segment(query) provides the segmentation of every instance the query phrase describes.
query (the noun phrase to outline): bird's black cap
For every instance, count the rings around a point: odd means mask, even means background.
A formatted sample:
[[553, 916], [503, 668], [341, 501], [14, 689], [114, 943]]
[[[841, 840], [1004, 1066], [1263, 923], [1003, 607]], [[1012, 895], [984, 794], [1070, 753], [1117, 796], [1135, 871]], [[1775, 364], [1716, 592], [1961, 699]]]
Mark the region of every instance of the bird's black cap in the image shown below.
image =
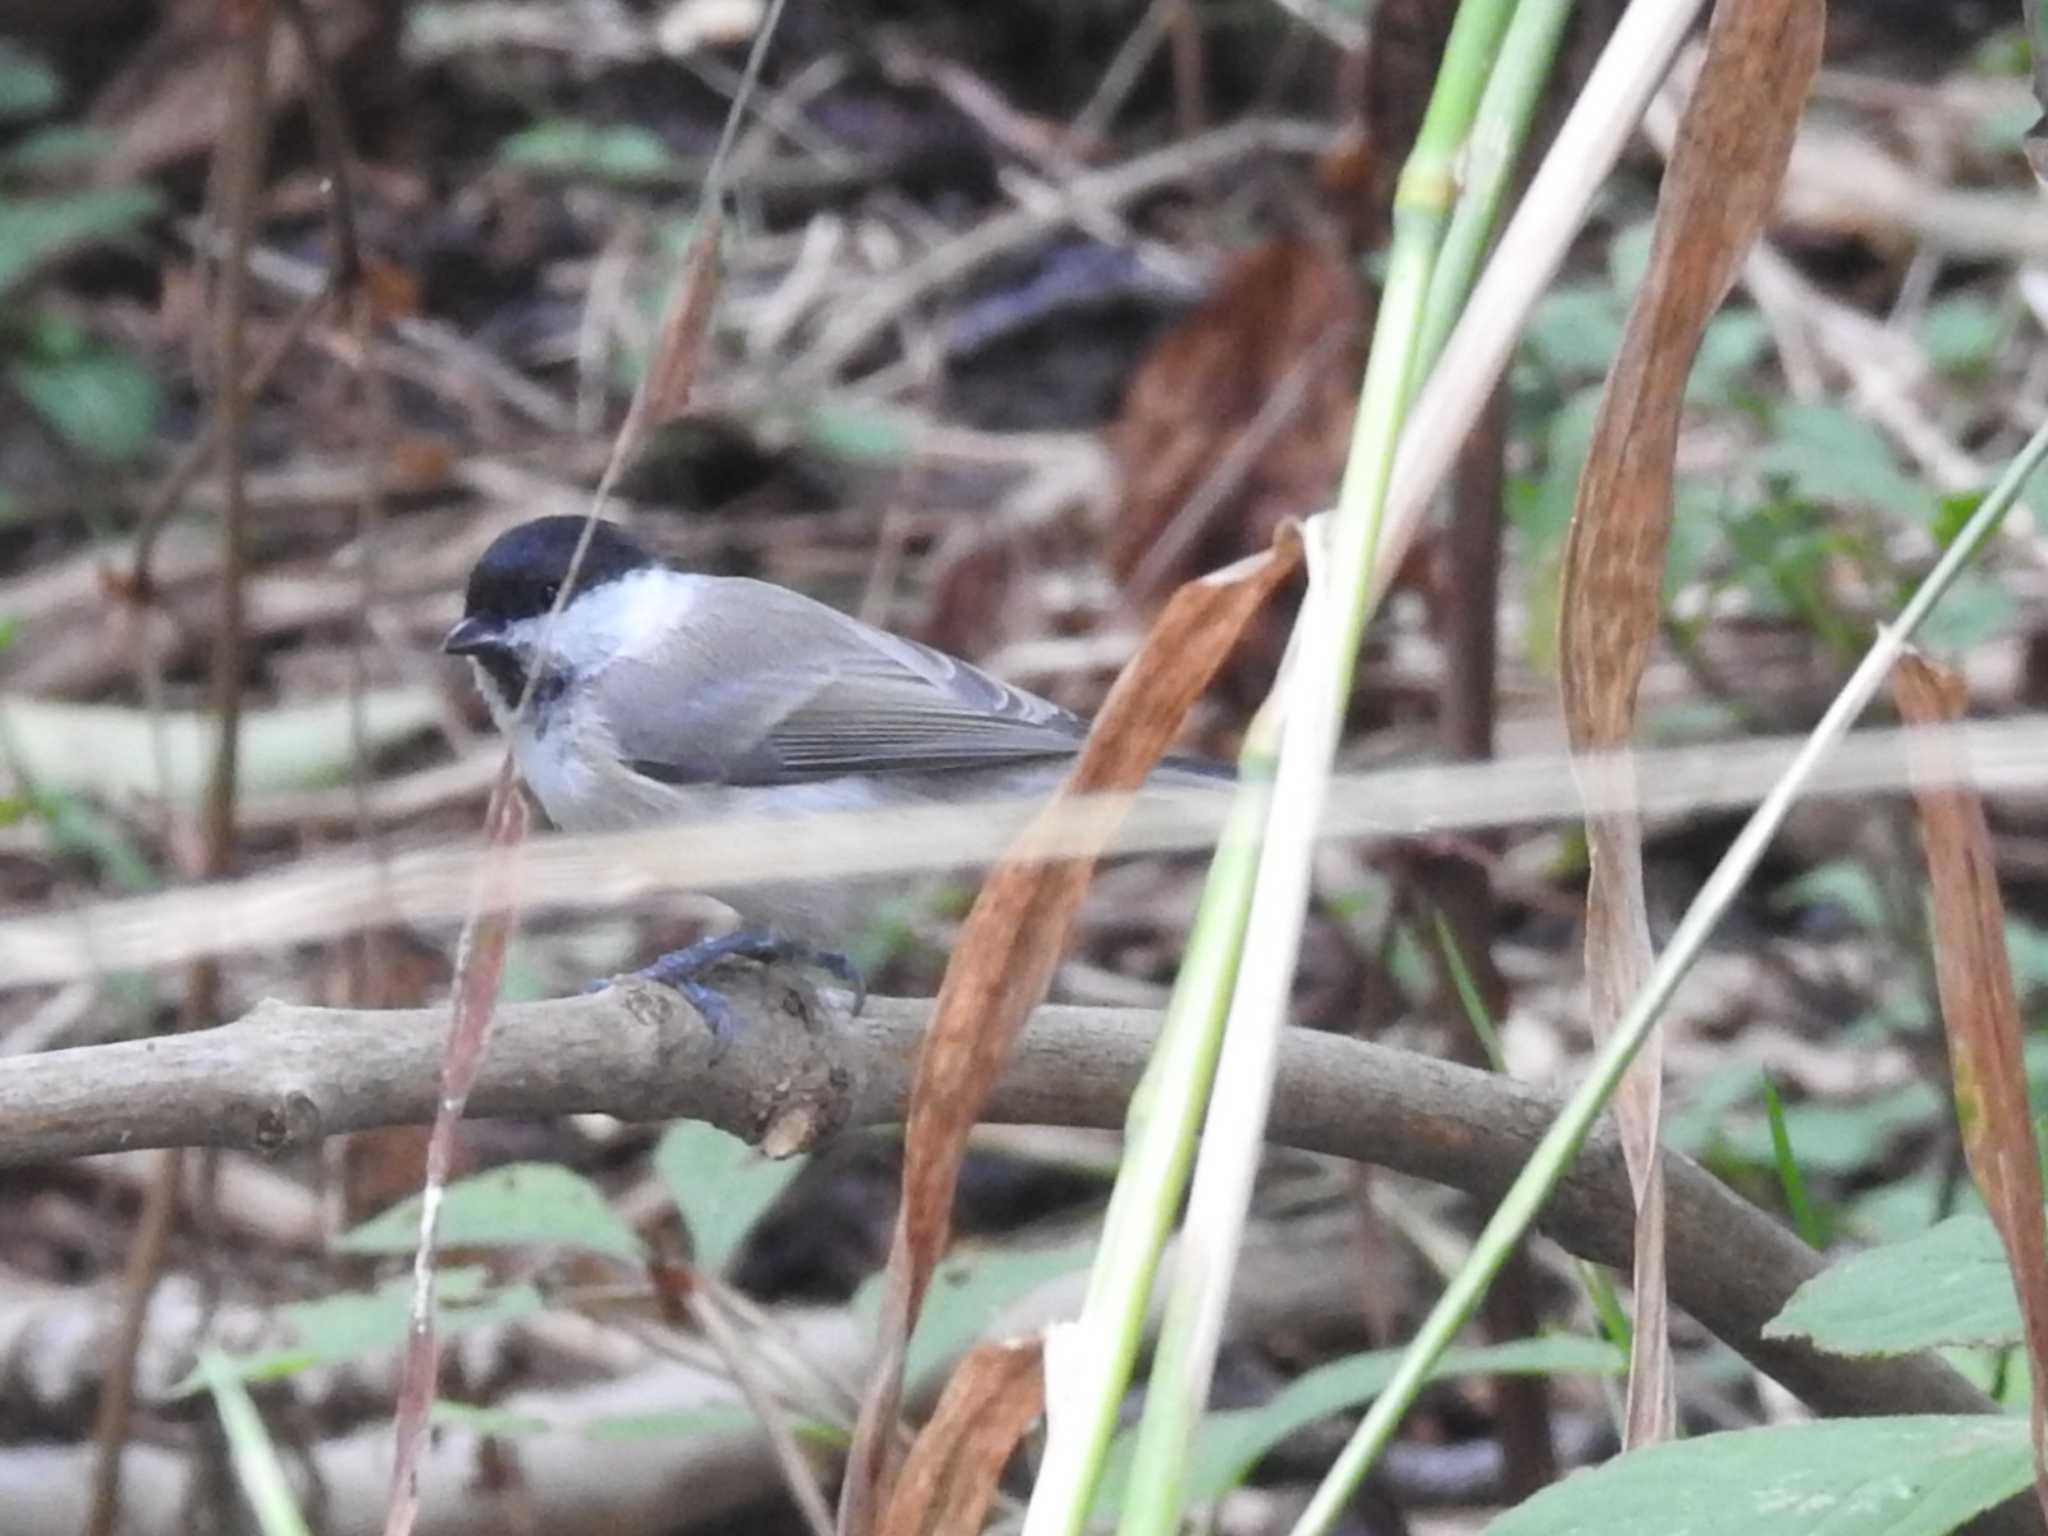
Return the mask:
[[498, 625], [546, 614], [553, 606], [588, 524], [591, 538], [576, 574], [571, 597], [627, 574], [657, 565], [656, 561], [615, 524], [578, 515], [557, 515], [537, 518], [506, 531], [490, 545], [472, 570], [466, 589], [465, 617]]

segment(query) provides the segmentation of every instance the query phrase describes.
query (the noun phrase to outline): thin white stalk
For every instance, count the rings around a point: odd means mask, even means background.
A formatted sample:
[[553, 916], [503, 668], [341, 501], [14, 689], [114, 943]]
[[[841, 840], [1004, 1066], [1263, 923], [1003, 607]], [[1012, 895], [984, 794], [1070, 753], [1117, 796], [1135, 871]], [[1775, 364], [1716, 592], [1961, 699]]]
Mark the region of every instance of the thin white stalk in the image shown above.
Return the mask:
[[[1210, 1095], [1154, 1377], [1154, 1393], [1141, 1434], [1140, 1467], [1183, 1466], [1188, 1434], [1207, 1396], [1270, 1103], [1275, 1056], [1305, 910], [1312, 859], [1279, 854], [1305, 836], [1311, 847], [1335, 742], [1337, 712], [1324, 708], [1308, 659], [1319, 631], [1342, 620], [1330, 593], [1319, 526], [1305, 540], [1309, 586], [1297, 624], [1301, 662], [1285, 678], [1278, 721], [1279, 761], [1266, 815], [1265, 842], [1258, 864], [1215, 1080], [1223, 1087]], [[1126, 1507], [1122, 1528], [1127, 1533], [1156, 1529], [1179, 1517], [1179, 1491], [1146, 1486]], [[1277, 983], [1282, 1003], [1263, 1014], [1246, 1010], [1264, 1005]], [[1259, 1001], [1247, 1005], [1247, 974]]]

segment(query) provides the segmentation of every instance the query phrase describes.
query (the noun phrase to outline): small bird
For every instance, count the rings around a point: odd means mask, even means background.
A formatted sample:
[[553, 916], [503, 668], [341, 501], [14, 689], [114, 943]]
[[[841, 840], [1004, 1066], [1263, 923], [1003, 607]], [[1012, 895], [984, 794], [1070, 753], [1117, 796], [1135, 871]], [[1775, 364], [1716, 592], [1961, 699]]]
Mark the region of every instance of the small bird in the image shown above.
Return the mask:
[[[657, 561], [614, 524], [571, 515], [542, 517], [511, 528], [488, 547], [468, 577], [464, 615], [443, 641], [444, 652], [468, 658], [496, 725], [509, 735], [519, 771], [550, 821], [566, 832], [614, 831], [734, 816], [772, 817], [1041, 794], [1058, 781], [1082, 746], [1088, 727], [1079, 716], [939, 651], [877, 629], [792, 590], [758, 580], [680, 572]], [[682, 990], [724, 1039], [736, 1023], [731, 1007], [700, 975], [725, 956], [816, 962], [861, 992], [859, 973], [831, 944], [877, 892], [873, 878], [824, 884], [764, 883], [708, 892], [741, 915], [741, 929], [668, 954], [643, 973]], [[1174, 758], [1163, 774], [1181, 782], [1228, 780], [1227, 768]], [[562, 609], [548, 622], [588, 524], [590, 539]]]

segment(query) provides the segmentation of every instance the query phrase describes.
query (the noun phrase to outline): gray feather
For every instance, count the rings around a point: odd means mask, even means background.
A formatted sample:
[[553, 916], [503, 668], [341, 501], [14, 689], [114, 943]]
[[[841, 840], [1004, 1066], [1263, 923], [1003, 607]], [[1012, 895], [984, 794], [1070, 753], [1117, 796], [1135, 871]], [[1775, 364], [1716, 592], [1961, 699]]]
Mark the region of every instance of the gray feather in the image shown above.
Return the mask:
[[928, 647], [884, 633], [788, 589], [744, 579], [699, 577], [689, 620], [651, 651], [614, 660], [603, 676], [605, 713], [619, 753], [637, 772], [665, 783], [764, 787], [805, 783], [847, 775], [973, 771], [1073, 756], [1086, 736], [1085, 722], [1067, 711]]

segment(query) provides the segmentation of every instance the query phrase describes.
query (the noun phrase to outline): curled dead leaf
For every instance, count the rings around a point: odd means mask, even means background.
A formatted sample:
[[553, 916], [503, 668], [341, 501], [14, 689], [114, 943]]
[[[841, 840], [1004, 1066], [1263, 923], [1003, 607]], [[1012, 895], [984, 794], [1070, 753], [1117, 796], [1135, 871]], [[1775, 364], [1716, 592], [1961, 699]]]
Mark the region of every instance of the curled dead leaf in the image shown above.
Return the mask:
[[[1643, 885], [1640, 820], [1633, 811], [1634, 768], [1624, 754], [1635, 724], [1638, 686], [1657, 633], [1672, 502], [1672, 483], [1685, 380], [1707, 324], [1772, 209], [1821, 49], [1824, 0], [1722, 0], [1712, 15], [1702, 72], [1685, 112], [1660, 196], [1649, 269], [1631, 307], [1619, 353], [1606, 381], [1568, 536], [1560, 627], [1560, 669], [1567, 730], [1585, 783], [1624, 809], [1588, 817], [1591, 868], [1586, 925], [1586, 964], [1594, 1033], [1606, 1039], [1640, 990], [1653, 964]], [[1636, 1346], [1631, 1360], [1626, 1441], [1633, 1446], [1675, 1433], [1676, 1407], [1666, 1313], [1661, 1147], [1661, 1039], [1653, 1032], [1617, 1093], [1616, 1110], [1638, 1208], [1636, 1240]]]
[[[1908, 746], [1931, 884], [1937, 982], [1953, 1075], [1956, 1110], [1969, 1166], [2005, 1247], [2020, 1305], [2033, 1387], [2030, 1406], [2037, 1496], [2048, 1515], [2048, 1227], [2038, 1144], [2028, 1099], [2024, 1033], [2005, 936], [2005, 916], [1985, 809], [1953, 742], [1931, 736]], [[1946, 726], [1967, 715], [1968, 687], [1960, 675], [1909, 651], [1892, 668], [1892, 690], [1905, 720], [1912, 725]]]
[[1042, 1345], [1037, 1339], [979, 1344], [955, 1369], [934, 1412], [911, 1447], [878, 1528], [884, 1536], [936, 1536], [980, 1530], [998, 1481], [1018, 1442], [1044, 1409]]

